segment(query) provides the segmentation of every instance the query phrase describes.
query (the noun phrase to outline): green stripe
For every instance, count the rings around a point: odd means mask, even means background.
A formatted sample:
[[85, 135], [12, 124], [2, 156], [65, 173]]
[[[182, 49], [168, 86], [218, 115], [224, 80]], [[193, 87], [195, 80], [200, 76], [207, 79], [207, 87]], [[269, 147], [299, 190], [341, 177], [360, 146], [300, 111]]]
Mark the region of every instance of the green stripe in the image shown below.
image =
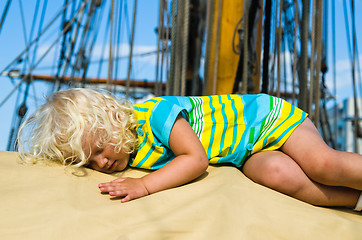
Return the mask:
[[[192, 106], [192, 109], [196, 108], [195, 107], [195, 105], [192, 98], [190, 97], [188, 97]], [[195, 120], [193, 114], [190, 114], [190, 123], [193, 124]]]
[[189, 97], [190, 100], [193, 108], [192, 110], [192, 114], [189, 115], [192, 115], [193, 122], [192, 123], [192, 127], [196, 134], [200, 139], [201, 140], [203, 128], [203, 122], [202, 105], [202, 101], [201, 97]]

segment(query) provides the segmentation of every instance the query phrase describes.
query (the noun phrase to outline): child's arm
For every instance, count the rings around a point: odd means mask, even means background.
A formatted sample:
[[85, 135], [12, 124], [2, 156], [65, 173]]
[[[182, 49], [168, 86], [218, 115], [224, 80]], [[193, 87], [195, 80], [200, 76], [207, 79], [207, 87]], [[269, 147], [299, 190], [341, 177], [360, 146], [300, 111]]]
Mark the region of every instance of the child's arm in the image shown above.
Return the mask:
[[108, 192], [112, 196], [124, 196], [121, 202], [124, 202], [153, 193], [182, 185], [198, 177], [204, 173], [208, 166], [208, 159], [204, 149], [200, 141], [193, 130], [184, 118], [179, 116], [176, 120], [170, 134], [169, 141], [169, 145], [171, 149], [176, 156], [173, 160], [160, 169], [149, 174], [141, 178], [123, 178], [117, 179], [109, 183], [100, 184], [100, 188], [102, 192]]

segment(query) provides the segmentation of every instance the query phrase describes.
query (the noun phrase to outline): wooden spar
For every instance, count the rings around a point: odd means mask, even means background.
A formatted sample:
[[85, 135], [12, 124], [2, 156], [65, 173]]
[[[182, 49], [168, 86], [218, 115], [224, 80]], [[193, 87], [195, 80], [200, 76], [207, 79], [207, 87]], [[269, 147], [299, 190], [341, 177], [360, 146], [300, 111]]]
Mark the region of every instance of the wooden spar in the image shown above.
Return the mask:
[[[206, 47], [205, 76], [205, 95], [218, 94], [227, 94], [232, 93], [240, 56], [233, 51], [234, 33], [240, 20], [244, 15], [245, 1], [228, 1], [217, 0], [208, 2], [209, 14], [208, 27], [207, 31], [208, 33]], [[257, 29], [255, 50], [257, 61], [260, 62], [261, 54], [261, 48], [263, 11], [259, 11], [258, 14], [259, 20], [255, 27]], [[260, 64], [257, 64], [255, 73], [252, 77], [255, 93], [260, 92]], [[235, 44], [239, 44], [237, 40]]]
[[[129, 80], [132, 82], [132, 86], [150, 89], [154, 88], [155, 84], [155, 82], [151, 82], [144, 80]], [[56, 80], [54, 76], [44, 75], [31, 75], [30, 78], [34, 80], [38, 80], [50, 82], [54, 82]], [[91, 84], [107, 84], [107, 79], [101, 78], [86, 78], [84, 83]], [[74, 82], [80, 83], [84, 80], [80, 77], [73, 77], [65, 76], [59, 79], [65, 83]], [[126, 86], [127, 84], [127, 80], [116, 79], [112, 79], [112, 84], [122, 86]], [[162, 89], [165, 90], [166, 88], [166, 84], [162, 82]], [[21, 79], [22, 78], [26, 75], [20, 75]]]
[[[232, 51], [232, 40], [235, 27], [242, 16], [244, 5], [244, 1], [221, 1], [222, 6], [219, 9], [219, 1], [210, 1], [209, 4], [215, 4], [211, 7], [214, 11], [209, 15], [214, 16], [210, 19], [209, 34], [208, 44], [209, 58], [208, 65], [205, 64], [205, 75], [209, 79], [205, 79], [206, 83], [206, 95], [215, 94], [224, 94], [231, 93], [233, 87], [235, 75], [237, 68], [239, 56]], [[217, 29], [218, 24], [217, 23], [218, 14], [221, 14], [220, 28]], [[215, 49], [217, 38], [217, 33], [219, 33], [219, 46]], [[216, 87], [212, 80], [215, 76], [216, 80]], [[218, 61], [215, 65], [214, 61]], [[216, 76], [212, 75], [216, 72]], [[217, 11], [221, 10], [221, 12]]]

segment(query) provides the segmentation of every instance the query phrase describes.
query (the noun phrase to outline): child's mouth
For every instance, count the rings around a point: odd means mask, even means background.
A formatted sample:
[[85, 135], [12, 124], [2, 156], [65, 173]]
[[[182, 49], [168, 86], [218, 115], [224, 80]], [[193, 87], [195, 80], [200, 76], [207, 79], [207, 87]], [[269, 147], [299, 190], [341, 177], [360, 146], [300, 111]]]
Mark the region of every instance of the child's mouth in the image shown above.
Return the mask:
[[116, 166], [117, 162], [118, 161], [114, 161], [110, 167], [109, 169], [112, 169]]

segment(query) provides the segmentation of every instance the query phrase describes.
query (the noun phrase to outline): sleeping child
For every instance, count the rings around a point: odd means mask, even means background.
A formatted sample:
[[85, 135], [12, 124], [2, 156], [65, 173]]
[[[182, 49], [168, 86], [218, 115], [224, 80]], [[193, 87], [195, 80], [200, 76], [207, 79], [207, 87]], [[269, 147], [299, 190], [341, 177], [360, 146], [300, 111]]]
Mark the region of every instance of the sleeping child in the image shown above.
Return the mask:
[[127, 166], [153, 170], [142, 178], [121, 178], [105, 183], [99, 183], [99, 190], [112, 196], [122, 197], [121, 202], [125, 202], [164, 190], [185, 184], [202, 175], [210, 164], [231, 164], [240, 169], [248, 177], [255, 182], [310, 204], [321, 206], [342, 206], [362, 210], [362, 155], [334, 150], [325, 143], [306, 113], [284, 100], [264, 94], [240, 95], [224, 95], [189, 97], [168, 96], [154, 98], [139, 104], [132, 105], [126, 101], [117, 99], [108, 93], [88, 89], [74, 88], [49, 95], [45, 104], [21, 125], [18, 137], [19, 156], [24, 162], [33, 163], [40, 161], [56, 161], [66, 165], [84, 166], [106, 173], [125, 170]]

